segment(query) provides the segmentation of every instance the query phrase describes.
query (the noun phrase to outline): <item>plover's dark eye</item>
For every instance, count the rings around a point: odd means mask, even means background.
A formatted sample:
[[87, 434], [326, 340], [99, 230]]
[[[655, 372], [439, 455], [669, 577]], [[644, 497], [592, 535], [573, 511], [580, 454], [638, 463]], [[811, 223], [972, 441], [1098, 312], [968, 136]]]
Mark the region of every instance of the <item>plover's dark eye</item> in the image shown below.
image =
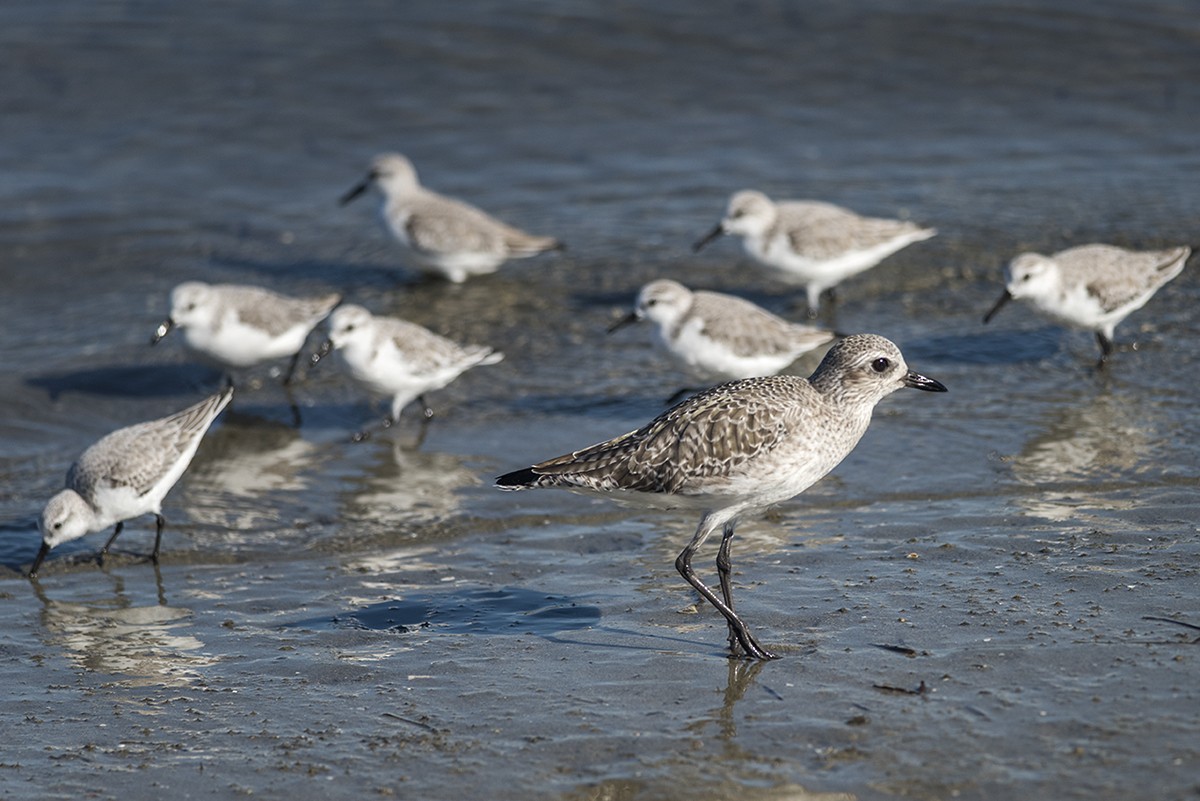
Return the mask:
[[55, 522], [52, 527], [55, 530], [60, 530], [62, 527], [62, 522]]
[[875, 360], [870, 364], [873, 370], [878, 373], [883, 373], [892, 365], [889, 359], [882, 357]]
[[649, 307], [656, 305], [659, 300], [651, 298], [651, 299], [646, 300], [645, 305]]

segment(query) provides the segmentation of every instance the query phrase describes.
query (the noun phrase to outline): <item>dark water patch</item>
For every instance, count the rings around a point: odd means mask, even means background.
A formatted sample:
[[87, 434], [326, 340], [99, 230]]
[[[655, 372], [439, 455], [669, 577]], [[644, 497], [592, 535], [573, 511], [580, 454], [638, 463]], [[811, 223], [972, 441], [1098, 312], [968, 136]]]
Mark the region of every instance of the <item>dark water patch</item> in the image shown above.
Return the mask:
[[1032, 329], [1000, 329], [986, 332], [912, 338], [905, 341], [905, 358], [914, 364], [924, 360], [975, 365], [987, 365], [1033, 363], [1040, 362], [1052, 357], [1060, 350], [1064, 335], [1063, 329], [1051, 326]]
[[[282, 258], [278, 259], [260, 258], [227, 252], [215, 252], [210, 259], [214, 266], [234, 269], [246, 275], [241, 280], [253, 283], [257, 279], [267, 278], [293, 286], [308, 284], [318, 284], [337, 290], [349, 288], [346, 292], [348, 299], [367, 290], [404, 289], [435, 280], [404, 264], [402, 251], [397, 248], [394, 260], [380, 254], [370, 260], [342, 259]], [[280, 289], [284, 292], [301, 293], [298, 288], [290, 290]]]
[[308, 619], [286, 624], [286, 628], [321, 629], [345, 627], [402, 633], [424, 628], [455, 634], [533, 634], [544, 637], [563, 632], [591, 627], [599, 621], [602, 613], [598, 607], [580, 604], [566, 597], [554, 596], [522, 588], [508, 587], [494, 590], [475, 589], [448, 593], [425, 593], [375, 604], [341, 615]]
[[219, 386], [222, 373], [216, 369], [194, 364], [142, 365], [129, 365], [116, 364], [82, 369], [45, 373], [25, 379], [28, 385], [44, 390], [53, 402], [68, 393], [117, 397], [166, 397], [212, 391]]

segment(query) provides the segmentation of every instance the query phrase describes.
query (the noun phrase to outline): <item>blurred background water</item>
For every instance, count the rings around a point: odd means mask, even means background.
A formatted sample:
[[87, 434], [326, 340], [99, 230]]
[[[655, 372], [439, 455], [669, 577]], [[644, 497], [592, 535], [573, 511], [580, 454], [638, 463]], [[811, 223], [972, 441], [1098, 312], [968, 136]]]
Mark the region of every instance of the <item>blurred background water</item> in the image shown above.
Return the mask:
[[[120, 774], [138, 764], [162, 786], [195, 790], [186, 779], [198, 765], [222, 766], [210, 789], [317, 795], [317, 779], [390, 789], [402, 779], [417, 797], [696, 797], [680, 776], [705, 779], [713, 797], [989, 797], [998, 787], [1021, 795], [1125, 797], [1156, 782], [1161, 798], [1200, 787], [1193, 657], [1144, 615], [1195, 622], [1197, 279], [1191, 268], [1116, 330], [1121, 347], [1109, 371], [1092, 371], [1095, 344], [1010, 307], [985, 329], [979, 319], [999, 293], [1002, 264], [1020, 250], [1051, 251], [1098, 240], [1135, 248], [1195, 243], [1199, 197], [1200, 22], [1191, 3], [12, 2], [0, 7], [0, 589], [9, 608], [4, 706], [31, 730], [0, 767], [5, 796], [56, 797], [84, 789], [139, 798], [152, 790]], [[727, 676], [715, 615], [679, 618], [690, 601], [670, 562], [696, 522], [685, 515], [634, 513], [569, 495], [494, 493], [491, 476], [639, 426], [691, 378], [657, 349], [647, 327], [603, 334], [648, 279], [733, 292], [799, 318], [802, 296], [753, 263], [730, 239], [692, 253], [735, 189], [827, 200], [873, 215], [914, 219], [940, 231], [842, 288], [823, 321], [841, 331], [877, 331], [952, 391], [937, 397], [902, 393], [885, 401], [863, 443], [832, 477], [738, 535], [743, 603], [768, 642], [795, 646], [782, 663]], [[414, 410], [386, 435], [352, 445], [348, 437], [383, 414], [333, 363], [308, 373], [295, 390], [304, 417], [293, 429], [277, 370], [255, 370], [169, 500], [161, 571], [124, 556], [103, 573], [88, 560], [98, 536], [57, 548], [34, 586], [18, 577], [38, 547], [35, 519], [72, 461], [89, 443], [119, 427], [187, 406], [220, 383], [173, 339], [147, 345], [169, 292], [187, 279], [258, 284], [296, 295], [334, 290], [464, 342], [488, 344], [506, 353], [429, 398], [437, 413], [420, 448]], [[569, 249], [454, 286], [422, 278], [378, 224], [377, 198], [338, 208], [372, 156], [388, 149], [406, 153], [429, 187], [467, 200], [526, 230], [558, 236]], [[534, 639], [493, 638], [481, 646], [471, 627], [395, 632], [361, 611], [356, 626], [299, 626], [357, 611], [387, 609], [407, 593], [442, 614], [488, 602], [513, 616], [482, 614], [479, 629], [528, 625]], [[943, 682], [941, 705], [874, 691], [898, 660], [870, 643], [913, 639], [932, 666], [903, 676]], [[129, 551], [149, 550], [149, 519], [127, 526]], [[110, 717], [114, 704], [136, 718], [155, 714], [146, 736]], [[255, 698], [236, 713], [210, 695], [218, 687]], [[400, 720], [352, 712], [398, 697]], [[259, 745], [248, 766], [231, 767], [227, 755]]]

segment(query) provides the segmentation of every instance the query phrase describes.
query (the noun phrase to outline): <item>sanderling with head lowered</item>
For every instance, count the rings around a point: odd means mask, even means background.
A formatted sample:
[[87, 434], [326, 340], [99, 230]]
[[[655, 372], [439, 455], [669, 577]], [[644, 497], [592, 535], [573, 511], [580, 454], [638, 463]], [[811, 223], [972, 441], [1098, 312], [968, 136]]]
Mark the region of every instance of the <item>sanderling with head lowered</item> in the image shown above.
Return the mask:
[[755, 190], [743, 190], [732, 195], [724, 218], [692, 248], [697, 251], [722, 234], [741, 235], [746, 251], [758, 261], [781, 272], [788, 280], [805, 285], [810, 315], [818, 312], [821, 294], [848, 278], [872, 268], [885, 258], [908, 245], [935, 236], [936, 230], [900, 220], [864, 217], [842, 207], [818, 201], [788, 201], [774, 202], [763, 193]]
[[304, 345], [311, 332], [341, 300], [341, 295], [334, 293], [308, 298], [294, 298], [251, 285], [215, 284], [190, 281], [178, 285], [172, 290], [169, 316], [155, 331], [151, 343], [156, 344], [174, 328], [181, 329], [185, 344], [194, 351], [228, 370], [245, 368], [270, 360], [292, 357], [283, 382], [289, 384]]
[[[390, 426], [398, 419], [402, 409], [416, 398], [422, 403], [426, 421], [434, 414], [424, 399], [424, 393], [445, 387], [465, 371], [475, 366], [495, 364], [503, 359], [503, 355], [489, 347], [473, 345], [462, 346], [413, 323], [390, 317], [373, 315], [360, 305], [344, 305], [331, 314], [329, 338], [312, 358], [314, 365], [332, 349], [336, 350], [352, 376], [373, 392], [392, 397], [390, 413], [384, 421], [384, 427]], [[359, 432], [354, 438], [364, 439], [367, 432]]]
[[[634, 432], [500, 476], [495, 485], [503, 490], [556, 487], [606, 494], [656, 506], [694, 508], [703, 513], [695, 534], [674, 563], [683, 578], [726, 617], [731, 654], [763, 659], [775, 658], [752, 635], [732, 607], [730, 541], [740, 516], [798, 495], [825, 475], [848, 456], [868, 427], [876, 403], [902, 386], [944, 393], [943, 384], [909, 370], [897, 346], [878, 335], [857, 334], [836, 342], [808, 380], [788, 375], [751, 378], [723, 384], [689, 398]], [[695, 551], [719, 528], [723, 531], [716, 562], [721, 592], [720, 598], [697, 577], [690, 564]]]
[[1089, 244], [1068, 249], [1049, 256], [1035, 253], [1023, 253], [1014, 258], [1006, 268], [1006, 290], [982, 319], [985, 324], [1011, 299], [1027, 299], [1041, 312], [1057, 322], [1094, 332], [1101, 349], [1098, 366], [1103, 366], [1114, 350], [1113, 338], [1115, 326], [1131, 313], [1140, 308], [1165, 284], [1180, 274], [1191, 252], [1188, 246], [1152, 251], [1135, 251], [1104, 244]]
[[562, 245], [552, 237], [531, 235], [498, 220], [479, 209], [458, 200], [446, 197], [421, 186], [414, 168], [406, 157], [395, 153], [378, 155], [373, 161], [368, 175], [340, 199], [343, 206], [363, 193], [372, 184], [378, 185], [385, 197], [382, 214], [385, 223], [394, 236], [410, 250], [421, 269], [460, 283], [471, 276], [492, 273], [508, 259], [531, 257], [551, 250], [562, 249]]
[[661, 279], [646, 284], [639, 292], [634, 310], [609, 327], [610, 333], [627, 324], [646, 319], [657, 323], [661, 340], [667, 349], [689, 366], [704, 375], [726, 380], [775, 374], [787, 367], [801, 355], [836, 338], [834, 332], [810, 326], [789, 322], [742, 298], [716, 292], [694, 291], [673, 280]]
[[202, 439], [215, 419], [232, 399], [233, 387], [170, 416], [120, 429], [107, 435], [85, 450], [67, 473], [66, 488], [49, 500], [38, 522], [43, 542], [28, 574], [34, 577], [51, 548], [115, 524], [115, 530], [99, 552], [102, 559], [122, 530], [124, 521], [146, 514], [154, 514], [156, 521], [156, 537], [151, 559], [157, 563], [165, 521], [161, 511], [162, 501], [190, 464]]

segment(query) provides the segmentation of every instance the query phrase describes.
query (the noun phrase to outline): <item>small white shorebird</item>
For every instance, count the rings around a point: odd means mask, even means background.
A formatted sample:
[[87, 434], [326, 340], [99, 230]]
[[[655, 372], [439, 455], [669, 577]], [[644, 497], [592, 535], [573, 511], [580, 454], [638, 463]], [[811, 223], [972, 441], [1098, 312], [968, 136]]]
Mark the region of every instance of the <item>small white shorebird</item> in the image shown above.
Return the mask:
[[159, 325], [150, 342], [155, 345], [175, 327], [181, 329], [185, 344], [191, 349], [227, 370], [245, 368], [271, 360], [292, 357], [282, 383], [289, 385], [304, 344], [312, 331], [342, 299], [337, 293], [308, 298], [294, 298], [251, 285], [215, 284], [190, 281], [178, 285], [172, 291], [169, 317]]
[[417, 174], [410, 161], [402, 155], [391, 153], [376, 156], [367, 176], [341, 198], [341, 205], [348, 204], [375, 183], [386, 197], [382, 211], [383, 220], [393, 235], [411, 252], [420, 268], [459, 284], [471, 276], [492, 273], [508, 259], [532, 257], [547, 251], [562, 249], [562, 245], [552, 237], [531, 235], [498, 220], [479, 209], [458, 200], [441, 195], [420, 185]]
[[156, 521], [156, 537], [151, 559], [157, 563], [165, 521], [160, 510], [162, 501], [190, 464], [202, 439], [215, 419], [231, 400], [234, 390], [228, 386], [224, 391], [170, 416], [120, 429], [109, 434], [85, 450], [67, 473], [66, 488], [51, 498], [42, 512], [39, 524], [43, 542], [28, 575], [35, 576], [46, 555], [53, 547], [114, 525], [115, 529], [99, 553], [102, 559], [122, 530], [124, 521], [145, 514], [154, 514]]
[[[498, 363], [504, 355], [486, 346], [462, 346], [413, 323], [390, 317], [373, 315], [360, 305], [345, 305], [336, 310], [330, 317], [330, 337], [311, 359], [313, 366], [332, 349], [336, 350], [353, 377], [373, 392], [392, 397], [389, 417], [384, 419], [384, 427], [390, 427], [399, 417], [402, 409], [415, 399], [421, 401], [426, 421], [434, 414], [425, 401], [424, 393], [445, 387], [471, 367]], [[354, 439], [365, 439], [367, 432], [359, 432]]]
[[787, 280], [805, 285], [809, 312], [815, 316], [819, 308], [821, 294], [848, 278], [874, 267], [885, 258], [908, 245], [935, 236], [936, 230], [905, 221], [861, 216], [842, 207], [818, 201], [773, 201], [763, 193], [755, 190], [743, 190], [731, 195], [724, 219], [693, 246], [696, 252], [722, 234], [741, 235], [746, 251], [761, 263], [782, 273]]
[[1101, 350], [1098, 366], [1103, 366], [1114, 350], [1113, 337], [1115, 327], [1131, 313], [1140, 308], [1165, 284], [1180, 274], [1191, 252], [1188, 246], [1152, 251], [1134, 251], [1105, 244], [1090, 244], [1072, 248], [1047, 256], [1035, 253], [1023, 253], [1014, 258], [1006, 268], [1006, 290], [982, 319], [985, 324], [1011, 299], [1027, 299], [1042, 313], [1060, 323], [1094, 332]]
[[[685, 400], [637, 431], [498, 477], [496, 487], [506, 490], [555, 487], [610, 495], [655, 506], [699, 509], [703, 513], [695, 534], [674, 563], [683, 578], [727, 619], [731, 654], [769, 660], [775, 656], [756, 641], [733, 609], [731, 581], [730, 541], [740, 517], [797, 495], [823, 477], [848, 455], [868, 428], [875, 403], [901, 387], [944, 392], [943, 384], [909, 370], [897, 346], [878, 335], [857, 334], [835, 343], [809, 380], [788, 375], [751, 378], [720, 385]], [[694, 552], [718, 529], [724, 531], [716, 562], [721, 591], [720, 597], [701, 581], [690, 566]]]
[[775, 374], [788, 366], [800, 356], [834, 339], [836, 335], [831, 331], [787, 321], [746, 300], [730, 295], [706, 291], [693, 291], [673, 280], [662, 279], [649, 282], [640, 290], [634, 310], [609, 327], [610, 333], [628, 324], [646, 319], [657, 323], [661, 340], [667, 349], [690, 367], [707, 377], [712, 376], [725, 380]]

